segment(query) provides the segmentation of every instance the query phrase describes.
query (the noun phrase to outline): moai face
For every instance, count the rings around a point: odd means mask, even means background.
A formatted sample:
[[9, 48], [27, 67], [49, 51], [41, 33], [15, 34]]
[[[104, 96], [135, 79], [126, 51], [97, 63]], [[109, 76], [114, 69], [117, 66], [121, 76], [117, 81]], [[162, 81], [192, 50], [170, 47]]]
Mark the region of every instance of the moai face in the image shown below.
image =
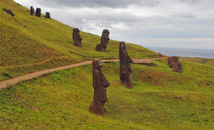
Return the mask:
[[132, 84], [131, 75], [132, 70], [131, 67], [130, 63], [132, 63], [133, 62], [131, 58], [129, 56], [126, 49], [126, 45], [125, 42], [120, 42], [119, 50], [120, 66], [120, 79], [121, 83], [128, 87], [129, 88], [133, 88]]
[[109, 38], [109, 34], [110, 34], [109, 30], [105, 29], [104, 29], [102, 33], [101, 39], [101, 43], [100, 43], [104, 48], [105, 49], [106, 48], [108, 44], [110, 39]]
[[105, 111], [104, 106], [105, 102], [109, 101], [107, 99], [107, 95], [106, 93], [107, 89], [106, 89], [110, 84], [105, 77], [103, 73], [101, 67], [102, 69], [102, 65], [100, 61], [101, 60], [93, 60], [92, 63], [92, 68], [93, 80], [94, 96], [93, 102], [91, 104], [89, 110], [90, 112], [96, 114], [100, 115], [104, 115]]
[[73, 37], [74, 45], [77, 46], [81, 47], [81, 46], [82, 42], [81, 44], [82, 39], [79, 33], [80, 33], [79, 29], [78, 28], [74, 28], [73, 31]]

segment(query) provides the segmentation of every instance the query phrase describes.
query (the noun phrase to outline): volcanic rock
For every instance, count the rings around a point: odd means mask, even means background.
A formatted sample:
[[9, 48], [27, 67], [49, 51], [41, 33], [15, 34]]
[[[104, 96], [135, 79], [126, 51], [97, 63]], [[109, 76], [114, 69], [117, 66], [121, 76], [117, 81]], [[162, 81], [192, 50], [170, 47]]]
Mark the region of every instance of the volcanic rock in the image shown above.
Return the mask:
[[36, 16], [41, 17], [41, 8], [37, 8], [36, 11], [35, 17]]

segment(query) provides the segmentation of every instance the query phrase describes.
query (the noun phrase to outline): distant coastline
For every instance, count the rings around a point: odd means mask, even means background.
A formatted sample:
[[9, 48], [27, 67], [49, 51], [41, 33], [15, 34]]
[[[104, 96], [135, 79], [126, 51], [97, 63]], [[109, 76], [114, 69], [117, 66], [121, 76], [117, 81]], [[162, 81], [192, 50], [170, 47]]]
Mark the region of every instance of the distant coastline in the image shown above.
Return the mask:
[[214, 58], [214, 49], [199, 49], [183, 48], [171, 48], [155, 47], [148, 47], [146, 48], [150, 49], [155, 52], [160, 53], [167, 56], [172, 56], [187, 57], [192, 57], [207, 58]]

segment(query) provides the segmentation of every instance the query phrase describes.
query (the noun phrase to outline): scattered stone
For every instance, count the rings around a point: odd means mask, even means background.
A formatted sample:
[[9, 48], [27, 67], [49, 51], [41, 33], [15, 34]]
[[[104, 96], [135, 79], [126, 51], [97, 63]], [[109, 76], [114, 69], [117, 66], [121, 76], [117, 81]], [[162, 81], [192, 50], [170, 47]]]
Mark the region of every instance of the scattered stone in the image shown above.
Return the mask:
[[36, 11], [35, 17], [36, 16], [41, 17], [41, 8], [37, 8]]
[[93, 60], [92, 63], [92, 68], [93, 80], [94, 96], [93, 102], [91, 104], [89, 110], [89, 112], [99, 115], [104, 115], [105, 111], [104, 104], [108, 101], [107, 99], [107, 95], [106, 93], [107, 89], [106, 89], [110, 84], [105, 77], [103, 73], [101, 68], [102, 66], [101, 62], [99, 61], [101, 60]]
[[35, 10], [32, 5], [30, 8], [30, 15], [32, 15], [33, 16], [35, 12]]
[[15, 15], [14, 14], [10, 9], [8, 10], [4, 8], [3, 9], [4, 11], [14, 17]]
[[50, 20], [51, 17], [49, 12], [46, 12], [45, 18], [49, 18]]
[[133, 61], [129, 56], [127, 52], [127, 50], [125, 42], [120, 42], [119, 49], [120, 66], [120, 79], [121, 83], [129, 88], [133, 88], [131, 76], [132, 71], [130, 63], [134, 62]]
[[168, 63], [171, 68], [173, 68], [174, 73], [175, 72], [182, 73], [183, 72], [182, 69], [180, 61], [179, 63], [179, 58], [177, 56], [173, 56], [168, 58]]
[[110, 34], [109, 30], [105, 29], [104, 29], [102, 33], [101, 40], [100, 44], [97, 45], [95, 49], [97, 51], [104, 52], [105, 51], [105, 47], [106, 49], [109, 42], [110, 38], [109, 40], [109, 34]]
[[82, 46], [82, 42], [81, 44], [82, 39], [79, 33], [80, 33], [79, 29], [77, 28], [73, 28], [73, 37], [74, 45], [80, 47]]

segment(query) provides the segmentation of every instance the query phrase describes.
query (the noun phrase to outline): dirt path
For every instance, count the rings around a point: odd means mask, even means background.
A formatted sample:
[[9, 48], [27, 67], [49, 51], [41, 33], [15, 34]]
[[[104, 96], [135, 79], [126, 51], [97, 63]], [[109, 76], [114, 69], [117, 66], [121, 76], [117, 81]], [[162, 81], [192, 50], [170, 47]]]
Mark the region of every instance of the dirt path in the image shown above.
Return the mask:
[[[90, 61], [86, 61], [79, 63], [68, 65], [60, 67], [44, 70], [31, 73], [21, 76], [16, 77], [6, 80], [0, 82], [0, 89], [7, 88], [5, 87], [10, 86], [16, 84], [21, 81], [24, 81], [29, 80], [42, 75], [56, 71], [61, 70], [67, 69], [71, 68], [85, 65], [90, 64], [92, 63], [91, 59]], [[151, 60], [164, 59], [162, 58], [154, 58], [152, 59], [132, 59], [133, 61], [133, 63], [150, 63], [153, 61]], [[101, 62], [108, 62], [112, 61], [117, 62], [120, 60], [118, 59], [111, 59], [107, 60], [101, 60]]]

